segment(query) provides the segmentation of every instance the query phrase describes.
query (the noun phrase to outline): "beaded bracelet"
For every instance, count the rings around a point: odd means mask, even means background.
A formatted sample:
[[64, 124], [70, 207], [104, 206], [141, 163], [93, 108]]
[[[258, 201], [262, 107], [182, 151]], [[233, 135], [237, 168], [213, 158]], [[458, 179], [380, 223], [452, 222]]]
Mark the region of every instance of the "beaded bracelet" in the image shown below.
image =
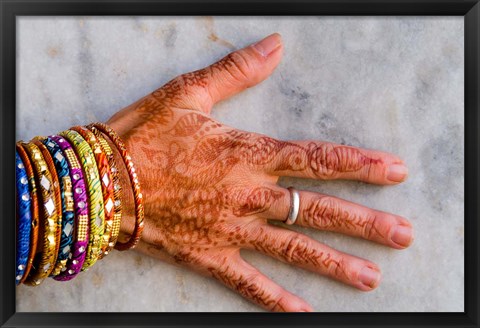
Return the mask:
[[20, 281], [22, 284], [26, 279], [32, 267], [37, 248], [37, 242], [39, 226], [39, 211], [37, 195], [37, 187], [36, 187], [34, 170], [29, 159], [27, 154], [22, 146], [21, 141], [16, 144], [16, 149], [25, 167], [28, 179], [30, 190], [31, 209], [32, 211], [30, 240], [30, 244], [28, 257], [26, 267], [23, 276]]
[[102, 183], [102, 188], [105, 211], [105, 227], [99, 257], [100, 260], [106, 255], [105, 252], [109, 244], [111, 237], [114, 217], [114, 213], [113, 209], [114, 205], [113, 191], [113, 182], [110, 165], [102, 148], [96, 137], [92, 132], [85, 128], [80, 126], [69, 128], [79, 133], [88, 143], [93, 151], [99, 172]]
[[60, 184], [62, 211], [62, 222], [61, 237], [59, 247], [59, 251], [56, 264], [50, 276], [57, 276], [66, 265], [70, 253], [73, 240], [74, 220], [73, 195], [72, 192], [72, 182], [70, 176], [70, 172], [68, 164], [63, 152], [59, 146], [54, 141], [49, 138], [43, 138], [42, 141], [50, 152], [52, 156], [58, 176]]
[[54, 201], [53, 180], [50, 172], [40, 149], [33, 143], [23, 143], [22, 145], [29, 155], [36, 173], [36, 183], [41, 187], [40, 200], [43, 205], [42, 207], [43, 217], [42, 221], [44, 226], [44, 234], [42, 246], [42, 250], [39, 254], [35, 255], [33, 269], [25, 281], [26, 284], [33, 285], [39, 285], [50, 273], [53, 269], [55, 262], [58, 249], [56, 240], [58, 215]]
[[30, 243], [31, 221], [32, 220], [31, 213], [31, 206], [30, 193], [26, 169], [17, 151], [15, 155], [16, 159], [16, 178], [17, 214], [17, 239], [16, 270], [16, 284], [18, 285], [23, 277], [28, 259]]
[[82, 267], [82, 271], [84, 271], [94, 264], [97, 260], [101, 249], [102, 239], [104, 228], [104, 206], [100, 180], [98, 171], [93, 152], [88, 144], [77, 131], [67, 130], [60, 133], [60, 135], [69, 141], [76, 153], [82, 164], [87, 183], [88, 188], [89, 204], [90, 226], [89, 240], [86, 258]]
[[110, 146], [100, 131], [96, 127], [90, 127], [91, 130], [97, 138], [103, 150], [106, 155], [108, 162], [111, 168], [111, 172], [113, 181], [113, 185], [114, 193], [113, 191], [114, 203], [114, 216], [111, 236], [110, 241], [107, 248], [102, 255], [106, 255], [112, 250], [116, 243], [120, 231], [122, 211], [121, 196], [121, 188], [118, 171], [116, 163], [113, 152]]
[[135, 247], [141, 237], [144, 226], [144, 210], [141, 190], [139, 181], [138, 180], [134, 165], [129, 155], [123, 142], [114, 130], [108, 126], [102, 123], [93, 123], [87, 126], [89, 128], [94, 127], [107, 135], [119, 151], [121, 155], [128, 172], [133, 190], [135, 205], [136, 222], [133, 234], [126, 243], [117, 242], [115, 248], [122, 251]]
[[75, 232], [73, 244], [66, 266], [54, 279], [60, 281], [67, 281], [72, 279], [78, 275], [82, 268], [86, 255], [85, 251], [88, 245], [89, 235], [89, 220], [88, 201], [85, 181], [81, 166], [75, 153], [68, 141], [61, 137], [54, 135], [49, 138], [57, 144], [66, 156], [69, 167], [73, 191], [73, 199], [75, 214]]

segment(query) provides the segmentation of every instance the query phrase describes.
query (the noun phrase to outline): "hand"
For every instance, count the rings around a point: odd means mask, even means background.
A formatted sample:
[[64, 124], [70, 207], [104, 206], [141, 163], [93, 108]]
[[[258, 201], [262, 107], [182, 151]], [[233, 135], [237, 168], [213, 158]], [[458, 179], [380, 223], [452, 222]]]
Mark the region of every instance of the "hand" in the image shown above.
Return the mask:
[[[312, 311], [311, 305], [285, 290], [242, 259], [240, 249], [253, 249], [290, 264], [325, 275], [365, 291], [371, 290], [379, 285], [381, 274], [377, 265], [366, 260], [337, 251], [300, 233], [268, 223], [267, 219], [283, 221], [287, 218], [290, 207], [290, 191], [276, 184], [280, 176], [303, 177], [323, 180], [338, 179], [351, 179], [377, 184], [393, 185], [403, 181], [408, 173], [401, 159], [391, 154], [313, 140], [299, 141], [281, 141], [260, 134], [241, 131], [218, 122], [209, 116], [213, 105], [266, 79], [278, 64], [282, 56], [283, 46], [279, 34], [274, 34], [256, 44], [232, 53], [209, 67], [179, 76], [160, 88], [114, 115], [107, 123], [122, 137], [136, 165], [144, 196], [145, 214], [145, 229], [137, 250], [163, 260], [186, 266], [203, 274], [211, 276], [266, 309], [274, 311]], [[411, 223], [402, 217], [371, 209], [330, 196], [300, 190], [300, 210], [296, 225], [337, 232], [367, 239], [399, 250], [409, 246], [413, 239]], [[122, 233], [132, 233], [134, 225], [133, 201], [129, 193], [128, 180], [123, 171], [124, 197], [128, 203], [122, 224]]]

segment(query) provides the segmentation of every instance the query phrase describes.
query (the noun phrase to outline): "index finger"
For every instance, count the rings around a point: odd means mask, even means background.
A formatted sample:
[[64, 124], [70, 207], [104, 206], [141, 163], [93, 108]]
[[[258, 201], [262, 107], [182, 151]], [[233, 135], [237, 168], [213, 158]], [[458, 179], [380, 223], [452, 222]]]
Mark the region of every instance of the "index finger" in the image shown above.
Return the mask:
[[267, 155], [268, 159], [256, 162], [262, 164], [264, 171], [272, 175], [319, 179], [323, 180], [342, 179], [357, 180], [370, 183], [384, 185], [401, 183], [408, 177], [408, 170], [403, 161], [399, 157], [389, 153], [326, 142], [306, 140], [298, 141], [283, 141], [263, 136], [254, 142], [259, 149], [256, 156]]

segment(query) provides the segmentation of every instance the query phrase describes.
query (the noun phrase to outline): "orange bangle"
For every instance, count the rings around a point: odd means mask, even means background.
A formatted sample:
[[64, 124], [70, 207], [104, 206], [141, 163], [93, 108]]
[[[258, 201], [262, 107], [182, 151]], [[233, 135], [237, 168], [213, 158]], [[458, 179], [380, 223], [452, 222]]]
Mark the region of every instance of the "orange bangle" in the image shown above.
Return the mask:
[[105, 215], [105, 227], [100, 251], [98, 259], [101, 259], [108, 254], [107, 249], [112, 236], [114, 219], [114, 197], [113, 180], [109, 163], [101, 145], [94, 134], [89, 130], [81, 126], [75, 126], [69, 129], [79, 133], [89, 144], [94, 154], [100, 177], [102, 188], [104, 201]]
[[114, 192], [113, 191], [114, 203], [114, 217], [111, 236], [110, 241], [107, 248], [104, 253], [106, 255], [113, 249], [117, 241], [120, 230], [122, 212], [121, 195], [121, 188], [118, 171], [116, 163], [113, 152], [110, 146], [106, 140], [101, 132], [96, 128], [92, 126], [90, 128], [97, 138], [97, 139], [101, 146], [103, 151], [106, 155], [109, 164], [111, 168], [111, 173], [113, 182], [113, 186]]
[[58, 223], [58, 216], [57, 207], [55, 204], [54, 182], [48, 166], [38, 146], [31, 142], [22, 144], [29, 156], [36, 174], [36, 183], [39, 187], [41, 191], [39, 198], [42, 204], [42, 209], [43, 215], [41, 220], [44, 227], [44, 235], [42, 241], [42, 249], [40, 253], [35, 256], [33, 266], [35, 269], [31, 271], [24, 284], [34, 285], [38, 285], [50, 274], [54, 267], [58, 250], [58, 242], [56, 238], [58, 232], [61, 228], [61, 219]]
[[31, 163], [29, 159], [27, 154], [21, 144], [22, 140], [16, 143], [16, 148], [21, 158], [26, 170], [31, 190], [31, 203], [32, 213], [31, 234], [29, 255], [27, 260], [27, 264], [24, 273], [23, 277], [20, 283], [23, 283], [26, 279], [32, 267], [33, 262], [36, 252], [37, 248], [37, 244], [39, 225], [39, 213], [37, 189], [35, 182], [35, 174]]
[[144, 218], [143, 197], [140, 185], [134, 165], [130, 156], [127, 151], [124, 143], [113, 129], [102, 123], [93, 123], [87, 126], [90, 130], [93, 126], [107, 135], [120, 153], [128, 172], [133, 190], [135, 206], [136, 221], [134, 231], [129, 240], [125, 243], [117, 242], [115, 248], [120, 251], [127, 250], [131, 248], [134, 248], [140, 239], [144, 226]]

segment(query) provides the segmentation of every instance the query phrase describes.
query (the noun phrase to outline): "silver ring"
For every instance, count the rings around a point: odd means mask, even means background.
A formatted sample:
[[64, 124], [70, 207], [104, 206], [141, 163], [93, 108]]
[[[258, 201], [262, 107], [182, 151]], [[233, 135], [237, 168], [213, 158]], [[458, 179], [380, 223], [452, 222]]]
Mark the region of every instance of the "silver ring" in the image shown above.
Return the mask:
[[292, 187], [288, 187], [287, 189], [289, 190], [290, 194], [291, 203], [289, 213], [287, 219], [283, 222], [289, 225], [293, 225], [297, 219], [299, 213], [300, 203], [300, 196], [297, 190], [296, 190]]

